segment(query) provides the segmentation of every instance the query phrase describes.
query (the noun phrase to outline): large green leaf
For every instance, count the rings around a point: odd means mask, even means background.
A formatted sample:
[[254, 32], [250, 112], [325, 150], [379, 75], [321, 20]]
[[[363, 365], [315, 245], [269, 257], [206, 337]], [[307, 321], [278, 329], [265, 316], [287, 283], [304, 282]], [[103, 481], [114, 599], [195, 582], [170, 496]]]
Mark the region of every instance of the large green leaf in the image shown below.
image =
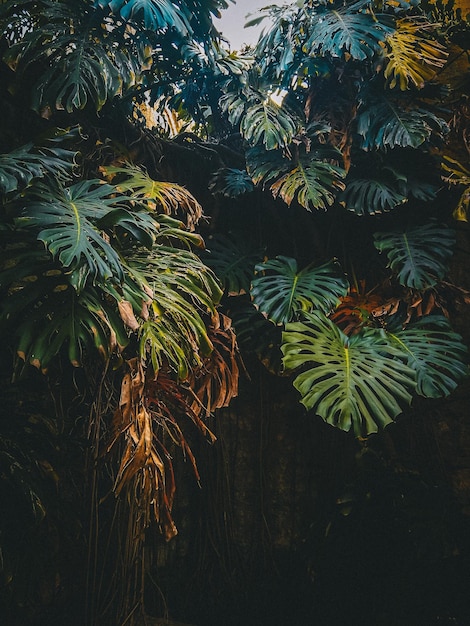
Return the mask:
[[374, 234], [374, 245], [381, 252], [386, 252], [389, 261], [388, 266], [396, 273], [400, 284], [417, 289], [427, 289], [443, 278], [447, 270], [447, 263], [452, 256], [456, 239], [456, 235], [454, 230], [443, 224], [432, 222], [401, 231], [389, 232], [378, 232]]
[[4, 329], [14, 324], [17, 343], [16, 349], [19, 356], [38, 368], [45, 369], [60, 351], [65, 350], [71, 363], [76, 367], [82, 364], [84, 354], [90, 354], [95, 349], [106, 359], [119, 345], [121, 349], [127, 344], [128, 338], [123, 324], [116, 311], [114, 303], [110, 302], [103, 298], [99, 291], [89, 287], [86, 292], [78, 294], [68, 286], [63, 276], [61, 281], [54, 275], [49, 279], [41, 274], [32, 289], [26, 284], [21, 291], [6, 299], [0, 313], [0, 320]]
[[213, 175], [209, 184], [209, 189], [215, 194], [221, 194], [227, 197], [234, 198], [249, 192], [253, 191], [254, 187], [252, 180], [245, 170], [241, 170], [236, 168], [221, 168]]
[[53, 109], [64, 109], [69, 112], [84, 108], [90, 103], [97, 111], [124, 88], [134, 84], [136, 77], [141, 71], [141, 60], [135, 50], [129, 55], [126, 45], [118, 46], [109, 33], [115, 29], [109, 23], [105, 28], [97, 18], [95, 10], [86, 2], [64, 3], [43, 1], [39, 3], [23, 3], [31, 12], [32, 28], [24, 28], [24, 14], [11, 8], [10, 20], [17, 21], [17, 41], [8, 49], [5, 59], [20, 75], [36, 81], [32, 94], [33, 107], [39, 111], [49, 107]]
[[[218, 281], [210, 269], [193, 253], [159, 246], [151, 255], [133, 257], [128, 269], [136, 285], [145, 284], [151, 288], [147, 319], [140, 324], [139, 331], [140, 352], [143, 357], [149, 356], [155, 371], [158, 371], [163, 363], [169, 363], [183, 381], [191, 368], [200, 365], [202, 357], [208, 355], [213, 348], [204, 319], [208, 314], [213, 320], [217, 320], [216, 306], [222, 294]], [[133, 302], [132, 284], [129, 280], [124, 287], [124, 292], [128, 301]], [[137, 310], [140, 303], [132, 303]]]
[[66, 179], [70, 177], [76, 153], [59, 147], [51, 147], [35, 148], [31, 142], [6, 154], [0, 154], [0, 191], [5, 194], [26, 187], [34, 178], [42, 178], [48, 173], [61, 178]]
[[342, 179], [345, 175], [345, 171], [333, 162], [340, 160], [340, 153], [331, 148], [325, 147], [313, 149], [307, 153], [302, 153], [293, 159], [286, 158], [281, 151], [272, 150], [267, 153], [258, 147], [247, 151], [247, 164], [248, 172], [257, 186], [262, 183], [265, 188], [269, 183], [269, 188], [275, 197], [280, 197], [289, 205], [295, 200], [306, 209], [326, 209], [333, 204], [337, 193], [345, 187]]
[[362, 61], [371, 58], [381, 52], [380, 44], [384, 41], [386, 36], [394, 32], [393, 21], [385, 16], [374, 15], [368, 10], [370, 3], [361, 1], [353, 4], [349, 3], [339, 10], [330, 9], [326, 3], [325, 9], [318, 14], [313, 16], [312, 20], [313, 24], [308, 41], [304, 44], [304, 51], [311, 56], [319, 55], [345, 58], [347, 54], [355, 60]]
[[95, 223], [120, 206], [127, 198], [123, 196], [116, 196], [116, 189], [98, 180], [81, 181], [69, 187], [40, 183], [36, 185], [23, 210], [23, 217], [17, 221], [22, 227], [38, 229], [37, 236], [45, 245], [50, 252], [64, 267], [74, 271], [84, 264], [93, 277], [102, 280], [113, 279], [119, 282], [123, 281], [123, 270], [118, 254], [98, 228]]
[[380, 174], [372, 172], [369, 178], [349, 178], [346, 182], [346, 187], [338, 199], [349, 211], [352, 211], [358, 215], [371, 215], [380, 214], [389, 211], [406, 202], [408, 199], [406, 194], [396, 177], [396, 172], [384, 168]]
[[408, 366], [416, 372], [417, 387], [416, 392], [424, 397], [436, 398], [446, 396], [454, 390], [462, 379], [468, 374], [467, 349], [461, 336], [453, 331], [447, 319], [440, 316], [430, 316], [421, 319], [413, 325], [388, 334], [391, 340], [402, 349]]
[[396, 101], [383, 97], [379, 99], [375, 97], [371, 101], [360, 107], [357, 118], [357, 131], [362, 138], [361, 147], [366, 150], [375, 149], [384, 149], [396, 147], [406, 147], [417, 148], [434, 136], [441, 139], [448, 133], [449, 128], [445, 121], [431, 112], [416, 106], [409, 108], [402, 102]]
[[132, 21], [142, 20], [145, 28], [154, 31], [163, 30], [173, 28], [179, 31], [183, 34], [188, 34], [190, 30], [190, 26], [186, 19], [184, 14], [177, 5], [169, 0], [95, 0], [95, 5], [102, 7], [109, 6], [110, 10], [121, 17], [125, 21]]
[[240, 131], [242, 135], [251, 146], [255, 146], [262, 143], [267, 150], [273, 150], [278, 148], [287, 146], [292, 140], [298, 128], [298, 124], [294, 117], [273, 102], [269, 97], [261, 102], [252, 105], [248, 107], [241, 119], [240, 127]]
[[346, 295], [348, 288], [348, 283], [338, 264], [332, 261], [319, 266], [310, 265], [299, 271], [295, 259], [283, 256], [278, 257], [257, 265], [255, 269], [257, 273], [252, 282], [251, 293], [253, 302], [261, 312], [277, 324], [283, 324], [295, 319], [300, 311], [309, 311], [316, 308], [328, 313], [339, 303], [339, 298]]
[[101, 170], [111, 181], [120, 192], [128, 193], [136, 200], [145, 205], [149, 211], [162, 212], [166, 215], [177, 215], [181, 214], [188, 229], [192, 231], [202, 215], [202, 207], [191, 193], [184, 187], [175, 183], [155, 180], [151, 177], [142, 168], [128, 163], [125, 167], [109, 166], [101, 166]]
[[356, 436], [364, 436], [377, 431], [393, 421], [402, 411], [403, 404], [410, 404], [412, 397], [410, 393], [415, 387], [415, 372], [403, 362], [403, 352], [399, 347], [390, 343], [384, 330], [367, 328], [352, 337], [345, 336], [337, 326], [320, 312], [305, 313], [305, 322], [293, 322], [286, 325], [282, 347], [284, 368], [290, 371], [303, 370], [294, 378], [294, 386], [300, 392], [302, 404], [322, 417], [326, 422], [348, 432], [352, 427]]

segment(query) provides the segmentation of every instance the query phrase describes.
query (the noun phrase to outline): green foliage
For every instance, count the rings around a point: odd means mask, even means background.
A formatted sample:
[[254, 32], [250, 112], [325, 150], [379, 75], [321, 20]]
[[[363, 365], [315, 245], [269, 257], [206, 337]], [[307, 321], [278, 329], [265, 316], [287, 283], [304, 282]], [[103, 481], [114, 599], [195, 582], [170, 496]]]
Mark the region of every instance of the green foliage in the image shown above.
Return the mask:
[[159, 247], [153, 255], [136, 256], [131, 259], [130, 266], [134, 277], [152, 286], [151, 300], [148, 304], [148, 315], [144, 314], [142, 323], [138, 325], [140, 352], [141, 358], [150, 358], [154, 371], [158, 372], [163, 364], [169, 364], [181, 380], [186, 380], [190, 370], [200, 365], [203, 357], [208, 356], [212, 350], [212, 344], [208, 332], [208, 323], [204, 316], [209, 315], [217, 319], [216, 306], [222, 294], [219, 284], [212, 272], [192, 252]]
[[174, 4], [166, 0], [113, 0], [109, 2], [105, 0], [96, 0], [95, 5], [102, 8], [107, 7], [114, 13], [119, 16], [125, 21], [142, 22], [145, 29], [156, 31], [173, 28], [186, 34], [190, 31], [190, 27], [180, 9]]
[[263, 255], [263, 251], [252, 245], [247, 240], [235, 236], [223, 235], [219, 233], [211, 236], [207, 242], [208, 247], [204, 257], [204, 261], [214, 272], [223, 285], [225, 292], [229, 295], [240, 295], [249, 292], [252, 278], [253, 278], [255, 265], [259, 262]]
[[246, 109], [241, 121], [240, 130], [243, 136], [252, 147], [262, 143], [266, 150], [272, 150], [286, 146], [290, 143], [297, 129], [297, 125], [294, 118], [268, 98], [267, 100], [250, 106]]
[[377, 178], [351, 179], [346, 181], [346, 188], [340, 197], [340, 201], [344, 204], [345, 208], [356, 213], [358, 215], [374, 215], [389, 211], [404, 203], [408, 200], [406, 193], [399, 186], [399, 179], [395, 171], [384, 168]]
[[234, 198], [246, 193], [253, 191], [254, 187], [253, 182], [245, 170], [241, 170], [234, 168], [222, 168], [214, 174], [209, 186], [213, 193], [219, 193], [230, 198]]
[[376, 16], [369, 10], [371, 2], [361, 0], [337, 9], [326, 6], [318, 11], [318, 18], [311, 21], [313, 25], [303, 49], [309, 56], [322, 55], [330, 55], [334, 57], [343, 58], [347, 55], [356, 61], [364, 61], [378, 54], [381, 50], [380, 43], [384, 41], [385, 37], [394, 32], [392, 20], [386, 16]]
[[445, 397], [451, 393], [468, 373], [467, 350], [460, 335], [452, 330], [448, 320], [441, 316], [429, 316], [404, 329], [389, 332], [389, 336], [402, 350], [408, 366], [416, 372], [416, 391], [419, 395], [430, 398]]
[[262, 184], [264, 189], [268, 185], [274, 197], [281, 197], [288, 206], [295, 200], [306, 209], [325, 209], [335, 201], [335, 192], [343, 188], [342, 178], [346, 175], [343, 169], [330, 161], [339, 158], [340, 154], [330, 148], [319, 147], [306, 154], [302, 153], [292, 160], [285, 157], [281, 151], [272, 151], [265, 153], [262, 148], [253, 148], [247, 152], [247, 164], [248, 172], [257, 186]]
[[50, 173], [65, 179], [71, 176], [75, 153], [62, 148], [53, 146], [42, 148], [38, 153], [31, 142], [6, 154], [0, 154], [0, 191], [5, 194], [27, 187], [33, 179], [43, 177]]
[[286, 325], [282, 344], [283, 362], [286, 369], [295, 372], [301, 367], [301, 373], [296, 374], [294, 385], [302, 397], [302, 404], [322, 417], [328, 423], [348, 432], [352, 427], [356, 436], [365, 436], [384, 427], [402, 412], [402, 406], [411, 402], [411, 393], [416, 386], [414, 371], [403, 363], [403, 351], [388, 341], [385, 331], [367, 328], [352, 337], [348, 337], [320, 312], [305, 313], [305, 321], [293, 322]]
[[417, 226], [401, 231], [381, 233], [374, 233], [374, 244], [379, 251], [387, 254], [389, 266], [396, 275], [401, 285], [418, 289], [425, 289], [434, 285], [443, 278], [447, 270], [447, 263], [452, 255], [456, 237], [455, 231], [445, 225], [431, 222], [427, 224]]
[[282, 256], [260, 263], [255, 267], [256, 275], [252, 280], [251, 294], [254, 303], [260, 311], [276, 324], [284, 324], [296, 318], [301, 311], [310, 311], [315, 308], [327, 313], [337, 305], [341, 296], [345, 296], [348, 290], [348, 283], [337, 263], [332, 261], [316, 267], [311, 265], [299, 271], [295, 259]]
[[383, 149], [398, 147], [405, 147], [417, 148], [426, 142], [430, 141], [433, 136], [442, 139], [449, 130], [444, 120], [433, 113], [415, 106], [410, 110], [405, 102], [394, 101], [389, 97], [384, 96], [380, 99], [375, 98], [361, 106], [357, 118], [357, 132], [362, 138], [361, 146], [364, 150]]
[[47, 184], [38, 183], [29, 193], [25, 207], [15, 223], [20, 227], [37, 230], [37, 238], [44, 243], [54, 259], [58, 260], [65, 269], [76, 275], [79, 268], [96, 281], [97, 277], [104, 281], [111, 279], [117, 282], [123, 282], [123, 272], [119, 258], [115, 250], [102, 235], [97, 224], [110, 212], [120, 207], [127, 198], [115, 195], [115, 188], [98, 180], [86, 180], [66, 188], [51, 181]]

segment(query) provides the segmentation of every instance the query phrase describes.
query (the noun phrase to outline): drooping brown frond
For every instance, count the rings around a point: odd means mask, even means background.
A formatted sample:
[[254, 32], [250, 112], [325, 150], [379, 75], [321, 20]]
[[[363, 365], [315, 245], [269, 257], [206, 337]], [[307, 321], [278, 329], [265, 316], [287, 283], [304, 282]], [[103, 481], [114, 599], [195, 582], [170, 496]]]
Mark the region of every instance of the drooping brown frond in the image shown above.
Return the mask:
[[205, 359], [201, 367], [190, 376], [189, 385], [194, 397], [191, 407], [196, 414], [203, 414], [206, 418], [217, 409], [227, 407], [232, 399], [237, 396], [241, 361], [231, 319], [225, 315], [220, 315], [220, 326], [211, 328], [210, 337], [214, 347], [209, 357]]
[[162, 443], [155, 436], [151, 412], [147, 408], [144, 398], [145, 382], [145, 373], [141, 360], [134, 358], [127, 362], [127, 372], [122, 381], [119, 405], [115, 413], [113, 422], [114, 438], [109, 447], [108, 452], [118, 441], [122, 441], [122, 450], [120, 464], [113, 488], [116, 498], [124, 492], [135, 501], [140, 512], [140, 532], [144, 531], [154, 519], [168, 541], [178, 533], [171, 515], [175, 486], [171, 458]]
[[185, 435], [185, 423], [192, 422], [199, 432], [205, 436], [211, 444], [215, 441], [216, 437], [191, 407], [192, 396], [179, 384], [170, 377], [164, 370], [160, 370], [157, 378], [147, 381], [145, 390], [146, 404], [156, 427], [160, 427], [162, 434], [168, 435], [172, 442], [182, 449], [183, 453], [190, 461], [197, 480], [200, 480], [196, 460]]

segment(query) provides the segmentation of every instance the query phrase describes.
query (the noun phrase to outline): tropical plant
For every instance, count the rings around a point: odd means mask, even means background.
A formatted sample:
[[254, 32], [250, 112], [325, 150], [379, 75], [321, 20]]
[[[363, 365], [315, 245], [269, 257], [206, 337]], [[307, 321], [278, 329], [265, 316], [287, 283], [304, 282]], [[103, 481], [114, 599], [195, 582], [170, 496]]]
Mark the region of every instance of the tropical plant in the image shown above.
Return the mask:
[[[455, 293], [447, 277], [455, 239], [452, 223], [453, 200], [458, 217], [465, 217], [467, 207], [466, 136], [453, 113], [462, 110], [466, 86], [447, 70], [464, 53], [468, 22], [450, 6], [427, 2], [309, 1], [265, 9], [275, 20], [253, 49], [240, 54], [226, 50], [210, 19], [228, 4], [223, 0], [40, 0], [0, 1], [0, 101], [3, 111], [0, 132], [5, 147], [0, 159], [0, 330], [5, 353], [0, 366], [27, 386], [31, 377], [42, 375], [53, 393], [54, 420], [71, 423], [70, 432], [77, 436], [85, 487], [76, 497], [88, 510], [88, 606], [83, 623], [133, 623], [145, 611], [146, 537], [155, 527], [169, 540], [177, 531], [171, 512], [176, 490], [172, 459], [177, 448], [200, 479], [191, 433], [215, 440], [204, 419], [237, 395], [240, 363], [236, 334], [244, 354], [257, 355], [272, 373], [291, 376], [304, 406], [334, 426], [363, 437], [393, 422], [416, 394], [434, 398], [449, 395], [468, 371], [463, 340], [442, 315], [449, 312], [444, 293]], [[41, 525], [41, 490], [36, 488], [32, 456], [2, 442], [2, 461], [9, 488], [18, 485]], [[18, 607], [17, 579], [6, 577], [10, 601]], [[460, 200], [441, 183], [464, 187]], [[151, 132], [144, 125], [153, 106], [156, 110]]]
[[[236, 70], [237, 58], [221, 52], [210, 17], [227, 4], [213, 0], [182, 3], [127, 1], [119, 3], [18, 0], [0, 4], [2, 87], [0, 97], [17, 132], [7, 131], [10, 150], [0, 156], [0, 324], [6, 354], [16, 355], [15, 372], [27, 383], [30, 365], [40, 370], [54, 387], [63, 376], [64, 397], [57, 400], [55, 420], [59, 421], [68, 383], [73, 386], [85, 371], [81, 395], [87, 398], [76, 419], [76, 436], [82, 448], [90, 446], [90, 453], [81, 457], [86, 491], [76, 494], [84, 507], [91, 501], [94, 520], [102, 516], [103, 527], [92, 522], [83, 532], [97, 549], [108, 542], [106, 523], [112, 536], [117, 518], [127, 547], [122, 562], [122, 576], [113, 576], [111, 585], [121, 585], [121, 600], [104, 613], [108, 590], [90, 585], [87, 615], [76, 616], [83, 623], [136, 619], [145, 609], [141, 600], [143, 573], [139, 568], [147, 528], [154, 526], [168, 539], [177, 532], [171, 513], [175, 488], [170, 447], [179, 447], [198, 477], [196, 462], [184, 432], [190, 422], [211, 442], [214, 438], [202, 419], [237, 395], [238, 351], [230, 322], [217, 311], [222, 291], [214, 274], [194, 252], [205, 245], [196, 229], [203, 216], [201, 204], [184, 186], [161, 178], [153, 157], [141, 168], [135, 154], [123, 147], [125, 133], [138, 128], [142, 103], [159, 99], [163, 105], [184, 84]], [[9, 561], [6, 581], [11, 603], [24, 602], [19, 591], [22, 582]], [[98, 503], [102, 488], [115, 496], [114, 510]], [[98, 580], [97, 554], [89, 553], [89, 578]], [[41, 497], [23, 481], [39, 513]], [[100, 567], [113, 572], [112, 559], [106, 558]], [[16, 464], [15, 456], [6, 451], [8, 468]], [[18, 120], [23, 113], [27, 122], [24, 129]], [[17, 460], [26, 467], [26, 461], [14, 450]], [[186, 103], [195, 120], [198, 113]], [[135, 612], [134, 597], [140, 598]]]
[[[452, 106], [447, 94], [453, 91], [453, 103], [461, 92], [459, 83], [444, 84], [440, 77], [454, 60], [448, 46], [458, 55], [461, 38], [455, 36], [455, 23], [468, 32], [468, 25], [452, 8], [418, 3], [372, 3], [367, 0], [348, 3], [305, 2], [283, 7], [267, 7], [251, 23], [260, 22], [268, 13], [274, 24], [262, 34], [254, 51], [257, 63], [240, 78], [227, 80], [221, 103], [229, 121], [245, 139], [247, 171], [258, 189], [269, 191], [296, 213], [285, 220], [296, 240], [291, 248], [279, 246], [282, 235], [263, 232], [268, 259], [255, 266], [250, 294], [253, 305], [270, 321], [284, 328], [282, 343], [284, 368], [295, 375], [294, 386], [300, 391], [304, 405], [331, 424], [364, 436], [391, 422], [411, 400], [414, 392], [434, 397], [447, 394], [466, 373], [464, 344], [447, 323], [436, 321], [434, 313], [449, 311], [438, 294], [447, 274], [455, 242], [451, 213], [443, 211], [442, 165], [451, 184], [466, 185], [464, 168], [444, 152], [451, 139], [450, 115], [441, 104]], [[258, 109], [277, 91], [284, 94], [278, 117], [265, 116], [263, 124], [269, 123], [269, 142], [260, 122], [255, 130], [252, 124], [258, 114], [249, 104], [256, 99]], [[400, 337], [423, 338], [418, 350], [391, 337], [396, 324], [402, 324]], [[339, 268], [333, 277], [332, 266], [324, 263], [333, 256], [349, 273], [350, 292]], [[452, 349], [453, 364], [440, 352], [446, 332]], [[243, 307], [240, 317], [242, 337], [249, 331], [244, 322], [256, 318]], [[298, 216], [300, 208], [321, 210], [307, 220]], [[465, 191], [456, 212], [465, 215]], [[388, 265], [381, 263], [376, 251], [387, 253]], [[304, 233], [292, 226], [293, 219], [300, 219]], [[292, 126], [286, 126], [287, 115], [297, 120]], [[357, 284], [371, 286], [360, 292]], [[390, 371], [397, 377], [391, 385]], [[436, 22], [440, 10], [443, 22]]]

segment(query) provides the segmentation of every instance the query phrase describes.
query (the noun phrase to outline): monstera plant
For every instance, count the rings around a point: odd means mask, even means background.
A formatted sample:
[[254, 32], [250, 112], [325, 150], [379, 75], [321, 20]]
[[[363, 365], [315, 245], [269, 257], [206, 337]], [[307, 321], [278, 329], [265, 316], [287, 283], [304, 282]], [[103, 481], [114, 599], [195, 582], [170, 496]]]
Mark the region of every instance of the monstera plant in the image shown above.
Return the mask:
[[[78, 441], [85, 487], [72, 495], [87, 508], [92, 501], [93, 519], [109, 516], [109, 526], [92, 522], [84, 532], [96, 547], [114, 531], [120, 546], [127, 542], [128, 550], [118, 569], [106, 558], [101, 564], [109, 580], [124, 591], [106, 619], [125, 622], [134, 611], [133, 594], [125, 591], [133, 578], [135, 591], [143, 575], [136, 555], [142, 550], [147, 528], [156, 527], [167, 540], [177, 533], [172, 515], [175, 487], [171, 447], [179, 448], [199, 479], [196, 460], [188, 442], [187, 429], [212, 442], [214, 437], [203, 419], [237, 395], [238, 355], [230, 320], [220, 314], [218, 306], [222, 292], [218, 279], [196, 253], [205, 243], [196, 230], [204, 214], [201, 205], [187, 188], [160, 174], [157, 155], [142, 164], [126, 132], [138, 138], [142, 104], [175, 96], [186, 84], [222, 74], [239, 62], [226, 51], [217, 56], [219, 40], [210, 18], [227, 4], [217, 0], [186, 2], [146, 1], [100, 2], [91, 0], [48, 2], [15, 1], [0, 3], [0, 100], [6, 113], [0, 129], [3, 150], [0, 156], [0, 329], [2, 336], [2, 377], [8, 372], [27, 388], [32, 369], [41, 372], [45, 389], [58, 389], [55, 418], [58, 426], [72, 415], [73, 397], [83, 398], [67, 429]], [[33, 597], [16, 599], [22, 584], [8, 542], [12, 529], [1, 527], [2, 547], [8, 564], [6, 595], [13, 612], [34, 603]], [[7, 443], [2, 449], [2, 479], [17, 466], [27, 466], [30, 457]], [[94, 598], [82, 623], [102, 623], [104, 599], [92, 585], [87, 592]], [[95, 580], [104, 575], [92, 557], [87, 565]], [[98, 491], [105, 487], [115, 498], [100, 506]], [[30, 492], [35, 510], [40, 506], [32, 480]], [[54, 454], [46, 457], [54, 477]], [[196, 115], [196, 104], [188, 101], [186, 107]], [[47, 581], [61, 578], [58, 570]]]
[[[452, 328], [445, 294], [456, 236], [452, 213], [465, 220], [468, 207], [465, 120], [467, 64], [459, 82], [448, 68], [465, 58], [468, 23], [449, 3], [312, 0], [267, 8], [274, 21], [253, 49], [238, 54], [226, 49], [211, 21], [226, 0], [9, 0], [0, 2], [0, 138], [0, 328], [4, 353], [0, 365], [27, 389], [29, 372], [36, 372], [54, 398], [52, 414], [67, 421], [67, 433], [81, 432], [78, 448], [82, 457], [84, 490], [76, 496], [87, 502], [89, 560], [88, 623], [133, 623], [142, 612], [147, 569], [146, 530], [155, 527], [169, 540], [177, 531], [172, 515], [176, 484], [171, 456], [177, 447], [199, 477], [189, 433], [214, 441], [205, 419], [238, 393], [239, 349], [258, 356], [272, 373], [290, 376], [304, 406], [331, 425], [363, 437], [391, 423], [416, 394], [432, 398], [448, 395], [466, 374], [466, 351], [461, 337]], [[32, 467], [31, 454], [20, 453], [18, 433], [2, 447], [2, 472], [11, 485], [17, 461]], [[35, 472], [29, 491], [25, 483], [28, 471], [17, 476], [39, 520], [42, 516]], [[40, 470], [58, 477], [48, 450]], [[6, 578], [8, 594], [16, 583], [13, 567]], [[22, 597], [12, 608], [27, 606]], [[144, 127], [149, 113], [153, 129]], [[58, 571], [47, 580], [59, 581]]]
[[[245, 141], [246, 171], [256, 186], [286, 204], [285, 227], [296, 239], [286, 247], [281, 234], [259, 231], [268, 258], [253, 267], [249, 303], [236, 307], [233, 291], [227, 301], [245, 349], [253, 348], [265, 364], [271, 361], [259, 344], [262, 335], [272, 347], [274, 338], [268, 327], [275, 325], [283, 332], [277, 339], [281, 349], [284, 373], [291, 373], [303, 404], [330, 424], [364, 437], [393, 421], [416, 394], [432, 397], [447, 396], [467, 373], [466, 350], [461, 337], [451, 329], [441, 295], [441, 282], [446, 280], [457, 237], [452, 222], [453, 205], [447, 209], [442, 179], [459, 186], [466, 185], [465, 168], [448, 153], [465, 152], [465, 134], [457, 135], [450, 110], [464, 93], [465, 79], [458, 84], [446, 71], [464, 51], [456, 29], [468, 32], [468, 21], [450, 5], [359, 1], [355, 2], [305, 2], [283, 7], [266, 7], [252, 23], [261, 22], [268, 13], [273, 23], [262, 34], [255, 49], [256, 65], [240, 77], [227, 79], [221, 105]], [[253, 129], [264, 88], [264, 107], [272, 109], [270, 98], [275, 92], [284, 94], [278, 118], [267, 115]], [[271, 369], [280, 373], [280, 355], [272, 352]], [[465, 189], [455, 214], [465, 218]], [[311, 219], [299, 218], [299, 207], [311, 212]], [[303, 226], [292, 227], [294, 213]], [[453, 93], [446, 110], [446, 93]], [[222, 265], [219, 252], [214, 268]], [[436, 15], [443, 17], [438, 27]]]

